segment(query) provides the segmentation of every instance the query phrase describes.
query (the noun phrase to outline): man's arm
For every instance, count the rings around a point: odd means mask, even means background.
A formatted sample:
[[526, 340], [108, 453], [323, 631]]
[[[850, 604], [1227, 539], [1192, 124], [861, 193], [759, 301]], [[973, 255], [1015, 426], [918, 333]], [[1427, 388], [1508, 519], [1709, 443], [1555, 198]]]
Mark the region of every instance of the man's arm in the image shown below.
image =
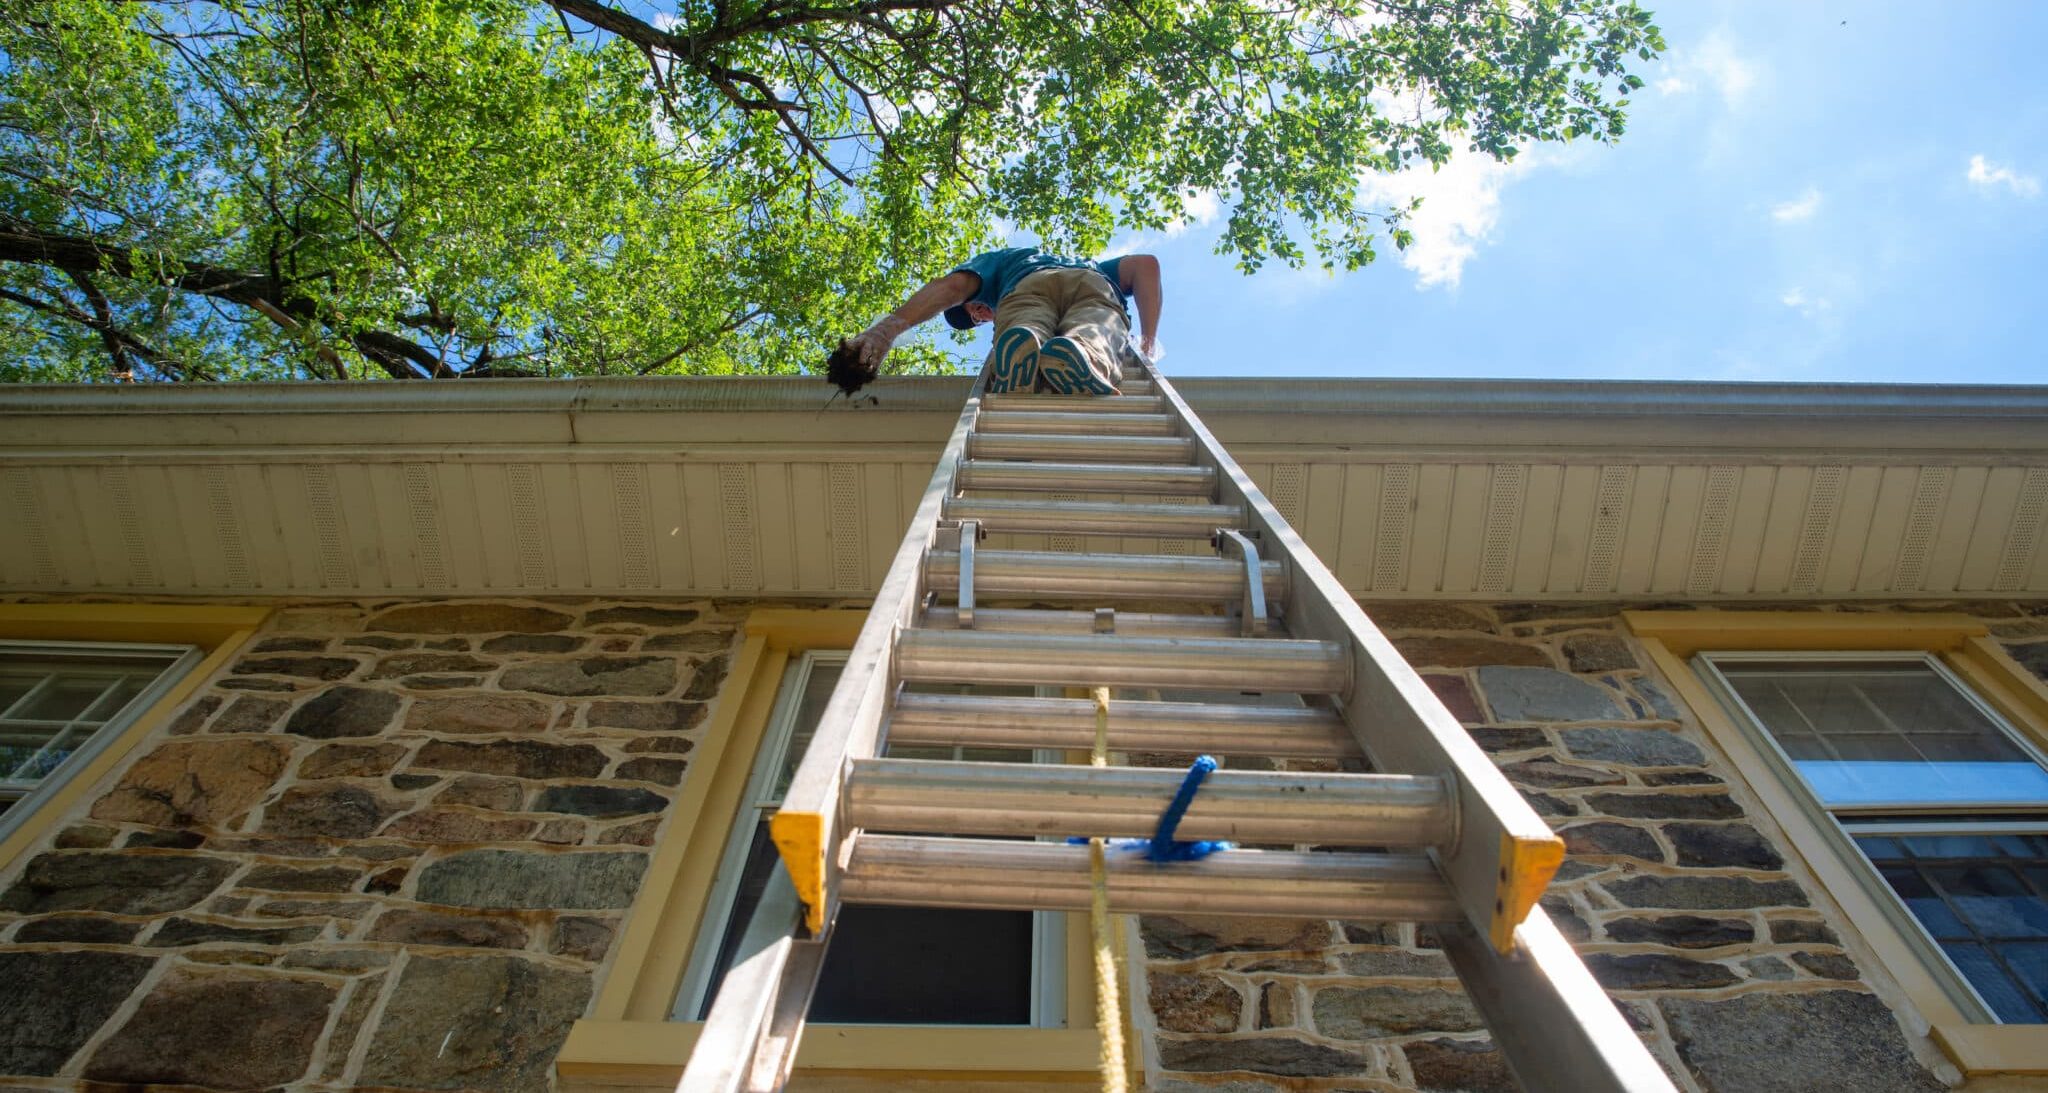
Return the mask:
[[977, 274], [964, 270], [956, 270], [926, 284], [895, 310], [879, 319], [860, 335], [848, 340], [848, 344], [856, 347], [864, 364], [877, 368], [897, 338], [910, 329], [932, 318], [948, 308], [967, 301], [979, 290], [981, 279]]
[[1149, 358], [1155, 354], [1159, 319], [1163, 302], [1163, 292], [1160, 268], [1157, 258], [1147, 253], [1122, 256], [1118, 266], [1120, 288], [1136, 300], [1141, 338], [1141, 351]]

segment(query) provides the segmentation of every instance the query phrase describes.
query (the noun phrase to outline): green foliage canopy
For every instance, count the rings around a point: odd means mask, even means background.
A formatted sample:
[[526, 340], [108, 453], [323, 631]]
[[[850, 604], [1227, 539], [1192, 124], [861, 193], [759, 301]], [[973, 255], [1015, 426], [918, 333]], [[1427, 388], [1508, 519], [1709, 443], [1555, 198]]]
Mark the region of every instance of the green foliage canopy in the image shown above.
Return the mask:
[[[1624, 0], [691, 0], [668, 4], [503, 0], [41, 0], [0, 27], [0, 380], [239, 379], [788, 372], [1013, 224], [1061, 249], [1090, 254], [1120, 228], [1161, 229], [1210, 192], [1226, 211], [1221, 247], [1248, 270], [1268, 261], [1354, 268], [1371, 261], [1381, 238], [1405, 245], [1404, 209], [1361, 205], [1359, 177], [1469, 153], [1508, 158], [1530, 142], [1620, 136], [1635, 64], [1664, 48], [1649, 13]], [[947, 355], [930, 343], [896, 355], [911, 368], [944, 367]]]

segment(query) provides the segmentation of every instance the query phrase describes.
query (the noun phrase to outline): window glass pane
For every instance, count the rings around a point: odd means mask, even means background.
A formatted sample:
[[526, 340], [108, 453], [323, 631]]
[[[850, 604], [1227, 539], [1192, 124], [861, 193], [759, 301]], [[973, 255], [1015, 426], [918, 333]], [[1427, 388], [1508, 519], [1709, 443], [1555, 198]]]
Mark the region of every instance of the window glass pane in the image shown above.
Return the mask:
[[27, 695], [35, 683], [41, 678], [39, 674], [6, 671], [0, 673], [0, 717], [6, 716], [11, 708], [22, 698]]
[[79, 716], [114, 683], [118, 681], [118, 676], [110, 677], [105, 674], [69, 671], [59, 674], [27, 701], [23, 707], [12, 715], [13, 719], [68, 721]]
[[793, 733], [781, 759], [781, 766], [772, 788], [772, 799], [779, 801], [785, 792], [805, 752], [834, 689], [843, 672], [843, 663], [816, 663], [810, 671], [796, 716]]
[[57, 769], [90, 735], [90, 729], [73, 729], [54, 734], [49, 744], [27, 759], [10, 774], [10, 780], [34, 782], [43, 779]]
[[2043, 1007], [2043, 1003], [2048, 1003], [2048, 943], [2024, 943], [2007, 946], [2005, 953], [2008, 965], [2014, 976], [2030, 994], [2037, 1007]]
[[1925, 871], [1931, 882], [1947, 896], [1966, 924], [1982, 937], [1994, 939], [2021, 938], [2048, 938], [2048, 905], [2032, 893], [2016, 871], [2003, 865], [1975, 864], [1962, 866], [1936, 866]]
[[1960, 917], [1917, 869], [1907, 866], [1881, 869], [1880, 874], [1932, 936], [1938, 939], [1955, 939], [1973, 936]]
[[2005, 971], [1985, 946], [1961, 943], [1943, 943], [1943, 950], [1963, 973], [2001, 1022], [2022, 1024], [2037, 1023], [2044, 1019], [2043, 1012]]
[[125, 675], [110, 686], [84, 713], [84, 719], [98, 723], [103, 722], [117, 714], [144, 689], [154, 676]]
[[810, 1012], [812, 1021], [853, 1023], [1030, 1024], [1031, 1018], [1030, 988], [1033, 958], [1032, 916], [1029, 912], [956, 910], [907, 907], [851, 906], [843, 907]]
[[1884, 878], [2001, 1021], [2031, 1023], [2048, 1020], [2043, 989], [2048, 980], [2048, 863], [2039, 858], [2015, 860], [2014, 845], [2042, 849], [2043, 839], [2037, 835], [1980, 835], [1946, 833], [1887, 837], [1859, 836], [1854, 841], [1872, 860]]
[[33, 782], [41, 776], [29, 769], [37, 764], [37, 758], [59, 730], [53, 727], [35, 728], [26, 726], [0, 725], [0, 780]]
[[1964, 858], [1997, 857], [2000, 853], [1989, 836], [1942, 834], [1909, 836], [1901, 840], [1905, 848], [1916, 858]]
[[1944, 678], [1922, 661], [1733, 661], [1716, 659], [1714, 664], [1784, 750], [1826, 806], [1923, 803], [1990, 805], [2048, 802], [2048, 771]]

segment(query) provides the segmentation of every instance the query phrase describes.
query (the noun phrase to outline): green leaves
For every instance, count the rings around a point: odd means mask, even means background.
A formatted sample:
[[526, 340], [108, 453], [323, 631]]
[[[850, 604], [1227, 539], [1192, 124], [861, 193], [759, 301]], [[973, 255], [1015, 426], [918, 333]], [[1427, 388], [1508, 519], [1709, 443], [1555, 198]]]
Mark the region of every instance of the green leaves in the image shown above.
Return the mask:
[[[1362, 205], [1359, 178], [1468, 152], [1508, 158], [1529, 141], [1619, 137], [1626, 92], [1642, 85], [1624, 66], [1664, 48], [1647, 11], [1615, 0], [1325, 0], [1287, 9], [1249, 0], [726, 0], [683, 0], [657, 20], [593, 0], [364, 0], [348, 4], [253, 0], [213, 5], [44, 0], [33, 18], [0, 26], [0, 235], [0, 341], [15, 378], [222, 378], [789, 372], [821, 360], [825, 347], [1014, 225], [1060, 249], [1093, 253], [1121, 229], [1163, 229], [1213, 194], [1225, 212], [1221, 247], [1248, 270], [1270, 261], [1352, 268], [1373, 260], [1377, 232], [1406, 247], [1405, 209]], [[899, 349], [891, 367], [944, 368], [951, 357], [932, 342]]]

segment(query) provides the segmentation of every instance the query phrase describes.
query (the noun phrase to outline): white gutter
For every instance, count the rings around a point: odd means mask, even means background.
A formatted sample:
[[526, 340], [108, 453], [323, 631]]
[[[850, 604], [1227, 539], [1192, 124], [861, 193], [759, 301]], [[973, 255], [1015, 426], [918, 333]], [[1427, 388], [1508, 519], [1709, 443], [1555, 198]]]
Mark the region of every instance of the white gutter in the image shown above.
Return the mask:
[[[848, 401], [815, 377], [781, 376], [197, 385], [0, 385], [0, 460], [46, 459], [88, 453], [228, 454], [304, 448], [357, 449], [392, 457], [426, 451], [691, 451], [762, 446], [896, 457], [940, 445], [970, 384], [965, 377], [900, 377], [881, 380]], [[1276, 378], [1189, 378], [1179, 383], [1190, 403], [1243, 459], [1290, 451], [1315, 459], [1393, 458], [1642, 461], [1715, 459], [1890, 462], [1905, 454], [1939, 463], [2041, 464], [2048, 461], [2048, 387]]]
[[[850, 404], [813, 376], [494, 379], [483, 381], [119, 385], [0, 385], [0, 415], [54, 414], [474, 412], [819, 412], [890, 411], [953, 412], [970, 386], [966, 377], [895, 377], [876, 382]], [[1190, 399], [1226, 411], [1256, 413], [1606, 416], [1610, 415], [1879, 416], [2048, 420], [2048, 386], [1502, 380], [1244, 378], [1189, 377], [1175, 382]]]

